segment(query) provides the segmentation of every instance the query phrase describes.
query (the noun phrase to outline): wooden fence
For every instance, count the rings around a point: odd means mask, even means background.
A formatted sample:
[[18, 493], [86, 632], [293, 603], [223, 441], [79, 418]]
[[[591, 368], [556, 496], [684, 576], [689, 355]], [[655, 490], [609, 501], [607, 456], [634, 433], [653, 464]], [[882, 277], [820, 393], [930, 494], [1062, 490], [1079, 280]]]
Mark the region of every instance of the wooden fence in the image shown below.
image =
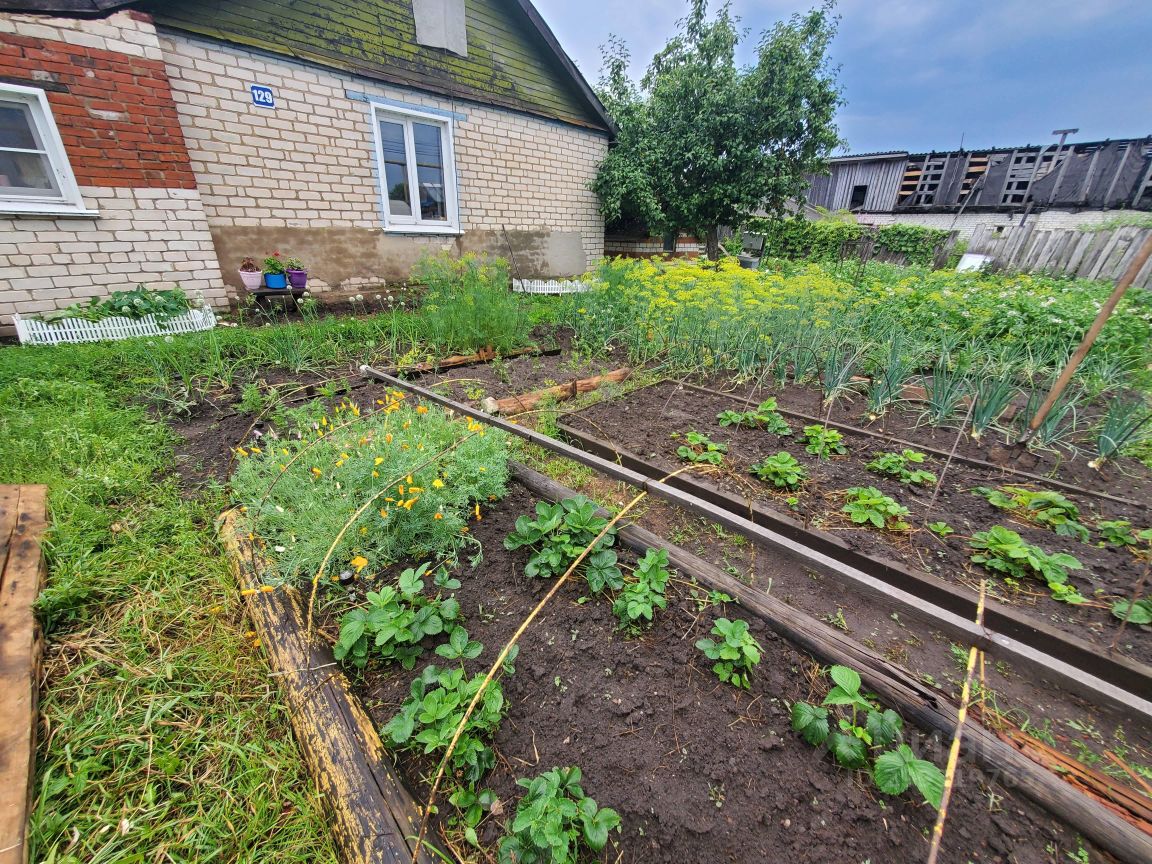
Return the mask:
[[[1021, 226], [978, 226], [966, 251], [991, 256], [993, 269], [1002, 271], [1076, 275], [1084, 278], [1114, 281], [1122, 275], [1132, 258], [1152, 229], [1130, 226], [1096, 232], [1059, 228], [1039, 228], [1032, 224]], [[1152, 288], [1152, 260], [1144, 266], [1133, 284], [1137, 287]]]

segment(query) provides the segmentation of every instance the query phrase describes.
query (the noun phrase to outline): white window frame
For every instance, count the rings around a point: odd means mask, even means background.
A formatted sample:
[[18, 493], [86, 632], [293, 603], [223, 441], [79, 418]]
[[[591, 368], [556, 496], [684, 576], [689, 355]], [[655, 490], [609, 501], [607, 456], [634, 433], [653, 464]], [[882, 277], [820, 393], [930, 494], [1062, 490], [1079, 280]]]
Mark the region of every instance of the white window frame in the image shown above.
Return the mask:
[[42, 142], [60, 191], [59, 195], [34, 196], [30, 195], [4, 195], [4, 187], [0, 187], [0, 213], [9, 214], [73, 215], [88, 216], [98, 215], [98, 211], [86, 209], [51, 110], [46, 93], [43, 89], [0, 82], [0, 99], [26, 103], [29, 107], [31, 117]]
[[[385, 231], [395, 233], [456, 235], [460, 233], [459, 207], [454, 149], [454, 121], [452, 117], [402, 108], [371, 103], [373, 131], [382, 217]], [[418, 188], [413, 135], [411, 125], [414, 121], [441, 127], [446, 221], [422, 220], [418, 215], [418, 199], [412, 216], [393, 216], [390, 211], [380, 124], [382, 120], [402, 123], [404, 130], [409, 194], [413, 195]]]

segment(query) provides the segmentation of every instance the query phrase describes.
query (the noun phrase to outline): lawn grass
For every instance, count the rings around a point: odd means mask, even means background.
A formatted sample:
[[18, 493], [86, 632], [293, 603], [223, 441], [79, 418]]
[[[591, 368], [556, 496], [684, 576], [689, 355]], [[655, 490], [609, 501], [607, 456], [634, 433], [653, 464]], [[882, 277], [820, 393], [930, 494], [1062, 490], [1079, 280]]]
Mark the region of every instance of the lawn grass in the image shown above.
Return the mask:
[[[219, 489], [186, 498], [171, 473], [173, 436], [141, 409], [113, 399], [99, 381], [112, 370], [78, 363], [53, 364], [54, 381], [40, 363], [51, 358], [66, 360], [71, 349], [9, 350], [0, 353], [0, 483], [47, 483], [52, 526], [46, 546], [50, 577], [39, 610], [47, 632], [30, 859], [47, 862], [334, 861], [335, 856], [317, 798], [292, 737], [288, 719], [258, 648], [246, 637], [241, 602], [213, 533], [213, 519], [226, 502]], [[37, 378], [19, 377], [24, 368], [39, 368]]]

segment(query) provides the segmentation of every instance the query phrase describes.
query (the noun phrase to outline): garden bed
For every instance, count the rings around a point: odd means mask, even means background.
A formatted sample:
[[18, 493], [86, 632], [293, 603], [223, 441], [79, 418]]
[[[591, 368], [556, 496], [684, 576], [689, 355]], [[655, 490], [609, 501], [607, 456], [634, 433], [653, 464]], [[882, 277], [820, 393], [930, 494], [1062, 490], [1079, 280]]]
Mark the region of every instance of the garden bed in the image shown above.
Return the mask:
[[[798, 862], [917, 860], [924, 855], [935, 812], [910, 793], [896, 798], [879, 795], [862, 776], [838, 768], [790, 731], [789, 704], [795, 700], [819, 701], [828, 687], [811, 658], [730, 603], [702, 609], [684, 581], [672, 583], [669, 606], [640, 638], [625, 638], [606, 601], [587, 597], [584, 580], [566, 586], [522, 639], [516, 673], [502, 680], [510, 711], [496, 736], [497, 766], [481, 784], [495, 791], [507, 814], [521, 792], [514, 780], [558, 766], [580, 765], [587, 793], [621, 813], [623, 830], [601, 858], [607, 861], [762, 861], [787, 857]], [[1048, 815], [966, 763], [962, 768], [945, 833], [943, 861], [1047, 861], [1079, 848], [1079, 841]], [[462, 584], [457, 592], [471, 637], [487, 646], [481, 658], [465, 663], [470, 674], [483, 669], [551, 584], [524, 576], [527, 552], [504, 550], [502, 543], [519, 515], [533, 512], [536, 501], [515, 483], [505, 498], [469, 527], [485, 552], [482, 563], [455, 571]], [[694, 644], [723, 615], [746, 618], [765, 651], [748, 693], [719, 682]], [[415, 672], [372, 665], [356, 684], [372, 717], [382, 726], [399, 710]], [[436, 763], [424, 757], [401, 757], [400, 768], [419, 798]], [[946, 744], [913, 734], [924, 756], [942, 765]], [[492, 843], [500, 833], [494, 818], [480, 828], [481, 839]]]
[[[624, 399], [601, 403], [565, 420], [569, 423], [671, 471], [686, 464], [676, 455], [689, 431], [701, 432], [727, 448], [721, 470], [693, 481], [716, 486], [835, 535], [863, 553], [894, 560], [972, 589], [987, 573], [969, 563], [968, 537], [977, 532], [1002, 524], [1048, 553], [1065, 552], [1077, 557], [1085, 569], [1072, 572], [1070, 581], [1088, 601], [1080, 605], [1055, 602], [1042, 582], [1028, 581], [1011, 590], [998, 579], [989, 580], [995, 596], [1069, 633], [1105, 647], [1111, 644], [1121, 623], [1110, 612], [1113, 601], [1130, 595], [1144, 565], [1131, 551], [1105, 544], [1085, 543], [1021, 520], [967, 490], [1012, 485], [1014, 478], [954, 462], [949, 468], [929, 517], [927, 508], [934, 488], [902, 483], [864, 468], [878, 453], [901, 450], [866, 436], [844, 435], [848, 454], [821, 460], [805, 452], [803, 441], [755, 428], [719, 426], [715, 418], [721, 411], [747, 408], [721, 396], [712, 396], [696, 391], [677, 391], [674, 384], [666, 383], [636, 391]], [[855, 526], [842, 510], [846, 488], [875, 487], [910, 510], [906, 520], [913, 530], [883, 531]], [[810, 473], [798, 491], [781, 490], [750, 475], [750, 466], [780, 451], [787, 451]], [[1137, 528], [1145, 527], [1148, 511], [1086, 496], [1070, 495], [1084, 523], [1093, 527], [1101, 520], [1128, 520]], [[1146, 628], [1129, 625], [1116, 648], [1122, 654], [1144, 662], [1152, 658], [1152, 641]], [[943, 537], [924, 527], [924, 523], [945, 522], [956, 533]], [[914, 467], [940, 473], [944, 464], [930, 459]], [[800, 432], [800, 423], [792, 421], [793, 432]]]

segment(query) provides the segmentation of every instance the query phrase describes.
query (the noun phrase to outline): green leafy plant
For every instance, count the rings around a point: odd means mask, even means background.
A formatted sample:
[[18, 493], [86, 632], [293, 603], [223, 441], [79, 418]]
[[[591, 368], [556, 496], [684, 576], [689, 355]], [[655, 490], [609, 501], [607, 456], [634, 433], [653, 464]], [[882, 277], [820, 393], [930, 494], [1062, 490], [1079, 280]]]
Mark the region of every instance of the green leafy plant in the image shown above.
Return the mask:
[[761, 480], [772, 482], [776, 487], [793, 490], [798, 488], [808, 477], [807, 469], [786, 451], [782, 451], [777, 454], [766, 458], [759, 463], [751, 466], [751, 472]]
[[635, 581], [626, 583], [615, 599], [612, 609], [623, 627], [637, 627], [653, 620], [655, 609], [666, 609], [665, 590], [671, 573], [667, 569], [669, 561], [667, 550], [648, 549], [643, 557], [637, 563], [634, 573]]
[[1127, 447], [1147, 439], [1152, 431], [1152, 411], [1146, 399], [1137, 397], [1132, 399], [1118, 398], [1110, 400], [1106, 414], [1097, 435], [1096, 443], [1097, 457], [1089, 462], [1089, 466], [1098, 469], [1107, 461], [1116, 458]]
[[1139, 541], [1130, 521], [1122, 520], [1102, 520], [1097, 523], [1097, 529], [1102, 539], [1108, 544], [1122, 548], [1138, 545]]
[[929, 524], [927, 527], [936, 534], [942, 537], [945, 537], [956, 532], [950, 525], [943, 521], [937, 521]]
[[990, 570], [1003, 574], [1010, 580], [1022, 581], [1029, 577], [1039, 578], [1048, 586], [1054, 599], [1071, 604], [1079, 604], [1087, 601], [1074, 587], [1068, 583], [1070, 571], [1083, 569], [1083, 565], [1074, 557], [1065, 553], [1048, 554], [1038, 547], [1025, 543], [1019, 534], [1001, 526], [995, 526], [989, 530], [973, 533], [968, 545], [976, 552], [969, 559], [974, 563], [979, 564]]
[[716, 619], [711, 632], [718, 640], [704, 638], [696, 642], [696, 647], [714, 662], [713, 671], [721, 681], [746, 689], [750, 689], [750, 673], [760, 661], [763, 647], [750, 635], [748, 623], [739, 619], [732, 621], [725, 618]]
[[498, 799], [494, 792], [488, 789], [477, 791], [461, 785], [450, 794], [448, 800], [457, 810], [459, 814], [457, 824], [461, 824], [466, 840], [475, 847], [480, 845], [476, 829], [497, 803]]
[[716, 465], [722, 464], [723, 459], [728, 450], [727, 445], [713, 442], [705, 435], [690, 430], [684, 437], [686, 444], [677, 448], [677, 454], [681, 459], [689, 462]]
[[455, 623], [459, 617], [459, 604], [455, 599], [424, 596], [425, 577], [430, 565], [426, 563], [414, 569], [409, 567], [401, 573], [396, 587], [385, 586], [379, 591], [371, 591], [366, 594], [367, 608], [350, 610], [341, 618], [339, 636], [334, 647], [334, 654], [337, 660], [349, 659], [356, 667], [364, 667], [368, 661], [370, 649], [375, 648], [380, 659], [386, 661], [399, 661], [404, 669], [411, 669], [422, 652], [420, 643], [427, 637], [448, 633], [450, 647], [462, 643], [461, 652], [452, 656], [441, 651], [445, 646], [439, 646], [435, 652], [451, 659], [461, 656], [477, 657], [483, 647], [477, 642], [469, 642], [465, 629]]
[[531, 779], [519, 778], [516, 783], [527, 790], [519, 802], [509, 833], [500, 840], [498, 860], [503, 864], [575, 864], [579, 857], [580, 848], [585, 845], [593, 852], [600, 852], [607, 843], [610, 832], [619, 828], [620, 818], [615, 809], [599, 807], [594, 799], [586, 795], [580, 784], [582, 773], [578, 767], [554, 768]]
[[132, 291], [115, 291], [105, 298], [92, 297], [89, 302], [39, 314], [41, 320], [52, 323], [67, 319], [81, 319], [91, 321], [99, 321], [112, 317], [122, 317], [139, 320], [151, 315], [161, 327], [169, 320], [188, 311], [193, 305], [179, 285], [171, 289], [151, 290], [141, 282]]
[[[552, 504], [540, 502], [536, 505], [536, 519], [521, 515], [516, 521], [514, 530], [504, 539], [504, 545], [509, 551], [529, 546], [535, 550], [525, 568], [526, 575], [535, 578], [553, 578], [563, 574], [589, 543], [604, 529], [609, 520], [596, 514], [597, 505], [581, 495]], [[583, 573], [592, 591], [598, 593], [608, 588], [619, 591], [624, 584], [616, 552], [611, 549], [615, 539], [615, 529], [600, 539], [582, 564]]]
[[1145, 597], [1139, 600], [1121, 600], [1114, 603], [1111, 608], [1112, 615], [1121, 620], [1125, 620], [1129, 623], [1139, 625], [1147, 625], [1152, 624], [1152, 598]]
[[263, 273], [276, 275], [285, 273], [286, 265], [280, 256], [280, 252], [274, 252], [265, 258], [262, 265]]
[[852, 487], [845, 491], [846, 503], [841, 512], [846, 513], [854, 524], [869, 524], [884, 530], [906, 530], [910, 527], [904, 519], [909, 513], [908, 509], [874, 487]]
[[1005, 486], [997, 490], [986, 487], [976, 487], [973, 491], [984, 498], [995, 507], [1010, 511], [1019, 518], [1050, 528], [1060, 535], [1073, 537], [1085, 543], [1089, 538], [1088, 529], [1079, 521], [1079, 509], [1062, 494], [1052, 491], [1036, 491], [1014, 486]]
[[944, 776], [938, 767], [926, 760], [918, 759], [908, 745], [902, 742], [902, 720], [896, 712], [881, 707], [861, 694], [862, 679], [854, 669], [833, 665], [828, 671], [835, 684], [819, 706], [797, 701], [792, 707], [792, 727], [808, 743], [815, 746], [826, 746], [838, 765], [855, 770], [870, 769], [877, 788], [888, 795], [900, 795], [914, 786], [929, 804], [938, 809], [943, 794]]
[[505, 352], [526, 345], [530, 341], [531, 320], [522, 295], [509, 290], [510, 281], [507, 263], [499, 258], [486, 258], [471, 254], [454, 257], [447, 253], [423, 256], [412, 269], [412, 278], [426, 287], [420, 311], [428, 341], [436, 351], [446, 353], [453, 351], [472, 352], [487, 348]]
[[938, 480], [934, 473], [921, 469], [911, 469], [907, 466], [922, 464], [925, 460], [925, 454], [915, 451], [905, 449], [901, 453], [885, 452], [880, 454], [867, 464], [866, 468], [871, 471], [897, 478], [903, 483], [930, 486]]
[[[467, 679], [463, 668], [441, 669], [429, 664], [411, 684], [409, 697], [403, 702], [399, 711], [381, 730], [386, 739], [401, 749], [419, 749], [427, 755], [446, 750], [470, 702], [482, 685], [485, 676], [479, 673]], [[507, 708], [499, 680], [493, 680], [488, 686], [464, 728], [450, 762], [453, 772], [462, 775], [468, 784], [474, 786], [495, 763], [495, 755], [487, 742], [495, 733]], [[502, 671], [511, 675], [514, 654], [510, 654]]]
[[756, 408], [743, 412], [727, 410], [717, 415], [717, 420], [721, 426], [741, 426], [762, 428], [771, 433], [780, 436], [792, 435], [792, 429], [785, 419], [778, 411], [778, 406], [775, 398], [770, 398], [760, 403]]
[[803, 436], [807, 442], [805, 451], [822, 459], [829, 458], [832, 454], [843, 455], [848, 453], [847, 447], [843, 443], [843, 436], [839, 431], [816, 424], [803, 427]]
[[970, 416], [971, 435], [973, 439], [980, 440], [988, 429], [992, 427], [1004, 413], [1018, 391], [1011, 381], [999, 376], [979, 377], [973, 386], [973, 403]]

